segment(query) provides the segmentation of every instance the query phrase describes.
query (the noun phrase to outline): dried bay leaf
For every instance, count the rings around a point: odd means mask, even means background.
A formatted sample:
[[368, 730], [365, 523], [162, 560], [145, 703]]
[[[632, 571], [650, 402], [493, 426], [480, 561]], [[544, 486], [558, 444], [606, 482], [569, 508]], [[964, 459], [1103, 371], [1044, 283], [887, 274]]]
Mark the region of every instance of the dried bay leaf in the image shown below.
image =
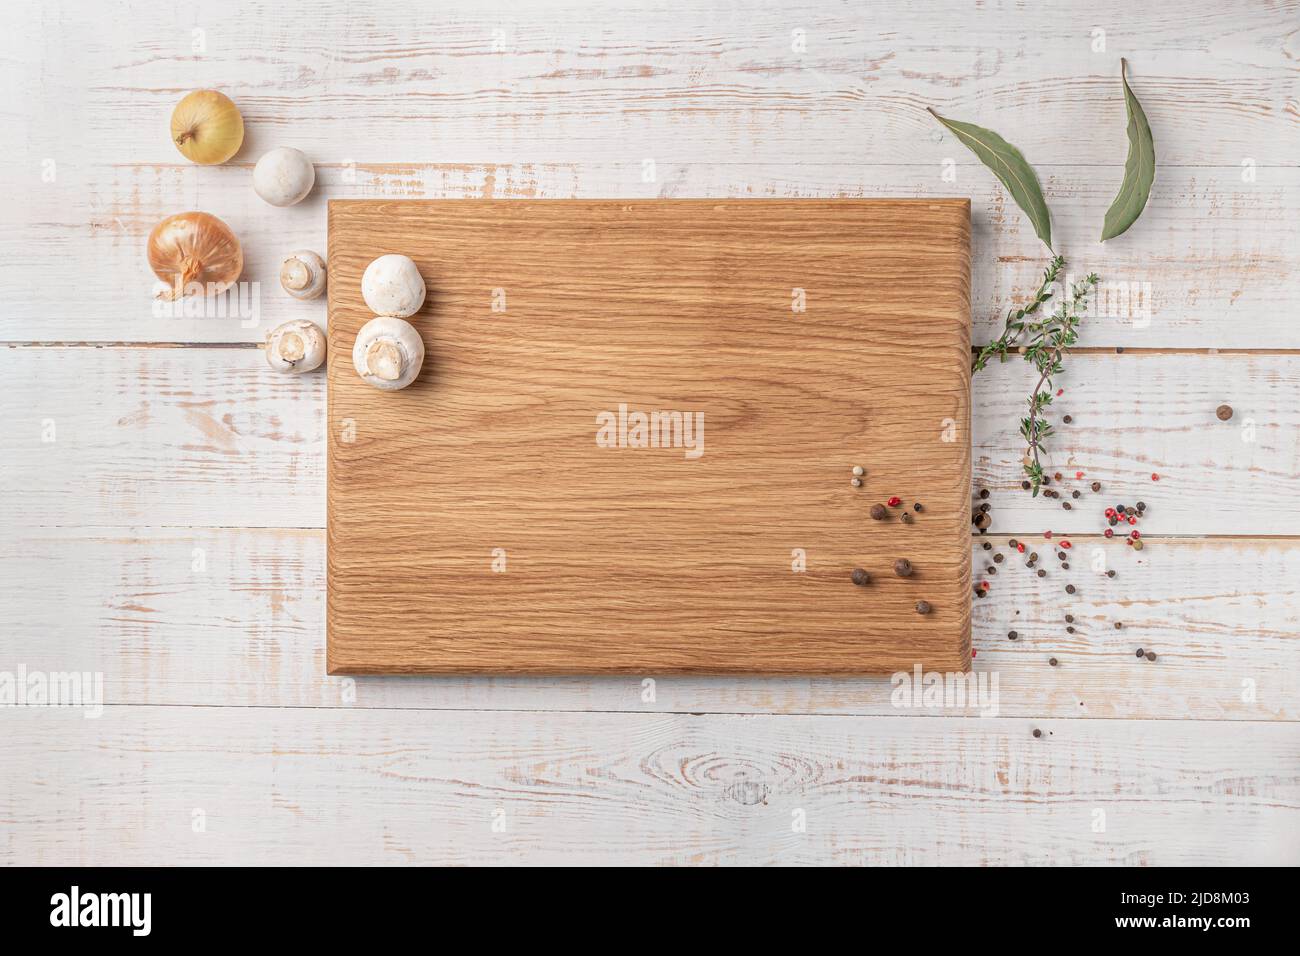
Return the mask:
[[1119, 192], [1105, 215], [1101, 242], [1120, 235], [1132, 226], [1144, 210], [1154, 178], [1155, 170], [1155, 158], [1153, 138], [1149, 124], [1140, 103], [1129, 86], [1126, 74], [1126, 61], [1121, 60], [1121, 73], [1128, 118], [1127, 132], [1129, 147], [1123, 180]]

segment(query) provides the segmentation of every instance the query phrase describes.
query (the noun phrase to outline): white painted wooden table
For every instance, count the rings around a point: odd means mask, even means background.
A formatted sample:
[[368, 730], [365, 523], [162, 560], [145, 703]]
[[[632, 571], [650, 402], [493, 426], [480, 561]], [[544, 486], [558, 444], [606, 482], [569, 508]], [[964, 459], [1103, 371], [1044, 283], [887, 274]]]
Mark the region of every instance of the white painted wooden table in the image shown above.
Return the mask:
[[[594, 3], [97, 3], [6, 4], [0, 14], [0, 341], [0, 672], [100, 671], [107, 705], [96, 720], [66, 708], [0, 708], [0, 863], [538, 863], [1294, 863], [1300, 860], [1300, 258], [1300, 3], [1184, 0], [1174, 3], [699, 2]], [[1116, 580], [1081, 573], [1070, 635], [1058, 589], [1006, 568], [976, 608], [976, 668], [999, 674], [1000, 716], [893, 708], [888, 680], [656, 679], [651, 700], [641, 679], [328, 679], [323, 666], [324, 377], [275, 378], [254, 346], [275, 323], [325, 310], [283, 297], [274, 276], [282, 252], [323, 246], [329, 197], [971, 196], [977, 338], [984, 341], [1011, 298], [1028, 293], [1045, 258], [1027, 223], [988, 174], [923, 112], [926, 106], [1000, 130], [1038, 166], [1071, 267], [1131, 285], [1139, 296], [1124, 314], [1088, 322], [1068, 372], [1054, 464], [1102, 480], [1113, 500], [1151, 504], [1143, 553], [1105, 546]], [[143, 243], [157, 219], [195, 207], [221, 215], [244, 240], [247, 280], [264, 283], [259, 321], [154, 318]], [[1010, 364], [978, 375], [975, 387], [975, 479], [993, 491], [994, 541], [1069, 530], [1082, 554], [1102, 545], [1095, 508], [1066, 511], [1020, 493], [1014, 422], [1028, 375]], [[1128, 235], [1102, 246], [1095, 241], [1126, 155], [1119, 58], [1124, 55], [1155, 132], [1161, 164], [1147, 213]], [[169, 110], [186, 90], [221, 87], [243, 108], [246, 148], [223, 168], [188, 165], [167, 141]], [[317, 162], [317, 190], [302, 206], [274, 210], [253, 195], [250, 165], [267, 147], [297, 145]]]

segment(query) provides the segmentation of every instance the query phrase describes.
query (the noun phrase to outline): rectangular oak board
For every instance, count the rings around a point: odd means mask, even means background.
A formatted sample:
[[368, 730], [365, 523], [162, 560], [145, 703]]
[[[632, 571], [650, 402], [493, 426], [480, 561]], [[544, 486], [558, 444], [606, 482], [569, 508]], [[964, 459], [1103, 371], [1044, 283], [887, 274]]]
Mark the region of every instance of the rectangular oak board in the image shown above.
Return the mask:
[[[913, 668], [966, 671], [970, 658], [969, 203], [963, 200], [332, 201], [329, 205], [328, 526], [327, 666], [330, 673], [630, 673], [868, 674]], [[357, 376], [350, 357], [358, 329], [372, 317], [360, 293], [366, 264], [387, 252], [411, 256], [429, 287], [425, 305], [410, 319], [426, 345], [421, 377], [404, 391], [379, 391]], [[870, 518], [871, 505], [902, 498], [883, 521]], [[911, 560], [910, 578], [893, 573], [898, 558]], [[850, 581], [859, 566], [872, 576], [866, 587]], [[854, 465], [867, 470], [861, 488], [850, 485]]]

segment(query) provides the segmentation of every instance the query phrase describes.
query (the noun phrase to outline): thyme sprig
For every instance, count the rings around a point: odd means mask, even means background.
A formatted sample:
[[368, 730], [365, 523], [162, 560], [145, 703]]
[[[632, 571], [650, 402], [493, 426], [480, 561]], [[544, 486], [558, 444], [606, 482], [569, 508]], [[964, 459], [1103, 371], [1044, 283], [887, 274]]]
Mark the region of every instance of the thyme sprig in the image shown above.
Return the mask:
[[1044, 415], [1056, 396], [1052, 378], [1063, 371], [1063, 356], [1078, 339], [1078, 326], [1088, 307], [1088, 300], [1100, 279], [1095, 273], [1072, 285], [1066, 298], [1058, 300], [1055, 310], [1044, 318], [1036, 318], [1042, 308], [1054, 295], [1052, 288], [1064, 266], [1064, 258], [1056, 255], [1046, 268], [1041, 285], [1030, 302], [1021, 307], [1008, 310], [1003, 331], [998, 339], [982, 348], [973, 362], [972, 371], [982, 370], [994, 354], [1003, 362], [1013, 347], [1039, 372], [1039, 377], [1027, 400], [1029, 414], [1020, 421], [1020, 433], [1026, 444], [1023, 467], [1031, 494], [1037, 497], [1044, 478], [1041, 458], [1045, 441], [1053, 436], [1055, 430]]

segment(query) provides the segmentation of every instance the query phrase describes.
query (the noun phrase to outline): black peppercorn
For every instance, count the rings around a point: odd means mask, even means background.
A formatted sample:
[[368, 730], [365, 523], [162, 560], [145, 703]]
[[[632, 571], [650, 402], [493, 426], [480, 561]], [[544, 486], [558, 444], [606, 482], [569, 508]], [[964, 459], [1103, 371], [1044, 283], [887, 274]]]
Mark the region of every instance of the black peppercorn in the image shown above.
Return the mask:
[[868, 572], [861, 568], [855, 568], [851, 573], [851, 579], [854, 584], [860, 586], [866, 586], [870, 581], [870, 576]]
[[877, 503], [872, 506], [870, 510], [870, 517], [875, 520], [883, 520], [887, 515], [887, 511], [883, 505]]
[[1007, 635], [1008, 639], [1015, 641], [1018, 637], [1018, 632], [1014, 630], [1010, 630]]
[[1064, 561], [1067, 556], [1064, 551], [1058, 551], [1057, 556], [1059, 560]]
[[1072, 492], [1072, 498], [1077, 499], [1081, 498], [1081, 492], [1077, 490]]
[[895, 574], [901, 577], [910, 577], [913, 572], [913, 567], [908, 559], [901, 558], [896, 560], [893, 566]]
[[1010, 539], [1008, 542], [1008, 546], [1012, 548], [1016, 548], [1018, 544], [1017, 539]]
[[902, 512], [900, 516], [900, 520], [904, 523], [912, 524], [913, 518], [911, 512]]
[[930, 604], [923, 600], [916, 602], [915, 608], [917, 613], [922, 615], [926, 615], [930, 613], [932, 609]]
[[1053, 667], [1058, 666], [1058, 661], [1055, 657], [1049, 658], [1049, 665]]
[[1072, 626], [1067, 626], [1066, 631], [1068, 632], [1067, 633], [1071, 634], [1075, 633], [1075, 628]]
[[1143, 648], [1139, 647], [1136, 651], [1136, 658], [1142, 658], [1145, 656], [1145, 652]]
[[982, 499], [988, 499], [990, 496], [990, 492], [986, 489], [981, 489], [978, 496]]
[[1117, 525], [1117, 518], [1111, 516], [1108, 520], [1108, 524], [1113, 527]]
[[1069, 415], [1065, 415], [1062, 419], [1064, 423], [1068, 424], [1072, 422], [1072, 417]]
[[1042, 734], [1042, 730], [1035, 728], [1032, 732], [1033, 738], [1041, 738]]
[[989, 512], [990, 508], [989, 504], [985, 503], [980, 505], [980, 510], [983, 514]]
[[1066, 592], [1070, 594], [1074, 594], [1076, 590], [1072, 584], [1066, 585]]
[[1027, 490], [1031, 489], [1031, 484], [1028, 480], [1024, 480], [1021, 484], [1022, 489]]
[[1094, 493], [1101, 491], [1101, 484], [1098, 480], [1091, 483], [1091, 489]]
[[982, 545], [983, 550], [991, 550], [992, 546], [990, 542], [984, 542]]
[[918, 513], [923, 512], [924, 508], [923, 504], [919, 502], [916, 502], [913, 507], [914, 511]]
[[1046, 571], [1040, 568], [1037, 572], [1037, 576], [1041, 578], [1046, 576]]
[[1147, 506], [1146, 506], [1145, 502], [1139, 501], [1137, 503], [1137, 508], [1139, 512], [1144, 512]]
[[1115, 629], [1122, 629], [1123, 625], [1121, 621], [1116, 621], [1114, 624]]
[[1074, 616], [1070, 614], [1066, 614], [1064, 619], [1068, 623], [1074, 623]]
[[1116, 575], [1116, 571], [1113, 569], [1111, 569], [1106, 572], [1108, 578], [1114, 578]]
[[1003, 563], [1004, 557], [1000, 552], [994, 554], [993, 560], [997, 563]]
[[1062, 506], [1064, 510], [1072, 510], [1072, 506], [1070, 502], [1062, 502]]
[[1156, 652], [1148, 651], [1145, 656], [1148, 661], [1154, 662], [1157, 658]]
[[1062, 562], [1061, 566], [1063, 570], [1067, 570], [1071, 567], [1070, 566], [1068, 562]]

